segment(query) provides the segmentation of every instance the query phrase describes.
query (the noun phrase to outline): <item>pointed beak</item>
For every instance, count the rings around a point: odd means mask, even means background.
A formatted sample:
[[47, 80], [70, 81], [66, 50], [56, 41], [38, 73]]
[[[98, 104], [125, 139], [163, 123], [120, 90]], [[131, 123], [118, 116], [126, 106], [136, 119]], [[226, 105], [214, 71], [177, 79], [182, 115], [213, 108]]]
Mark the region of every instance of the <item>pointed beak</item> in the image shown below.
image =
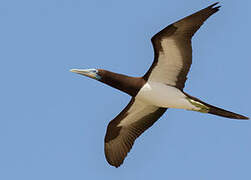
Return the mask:
[[86, 75], [90, 72], [86, 69], [71, 69], [70, 71], [78, 74]]
[[96, 73], [99, 72], [95, 69], [71, 69], [70, 71], [75, 73], [89, 77], [95, 79], [100, 79], [100, 76]]

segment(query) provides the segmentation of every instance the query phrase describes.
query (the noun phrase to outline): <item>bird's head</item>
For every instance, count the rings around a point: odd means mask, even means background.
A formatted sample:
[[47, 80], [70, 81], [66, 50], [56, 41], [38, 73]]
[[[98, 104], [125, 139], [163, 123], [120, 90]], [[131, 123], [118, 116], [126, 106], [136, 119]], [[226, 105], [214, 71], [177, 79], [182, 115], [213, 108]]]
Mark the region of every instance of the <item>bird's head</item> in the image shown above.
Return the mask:
[[94, 79], [99, 80], [101, 79], [101, 75], [99, 74], [99, 70], [97, 69], [71, 69], [70, 71], [75, 73], [89, 77]]

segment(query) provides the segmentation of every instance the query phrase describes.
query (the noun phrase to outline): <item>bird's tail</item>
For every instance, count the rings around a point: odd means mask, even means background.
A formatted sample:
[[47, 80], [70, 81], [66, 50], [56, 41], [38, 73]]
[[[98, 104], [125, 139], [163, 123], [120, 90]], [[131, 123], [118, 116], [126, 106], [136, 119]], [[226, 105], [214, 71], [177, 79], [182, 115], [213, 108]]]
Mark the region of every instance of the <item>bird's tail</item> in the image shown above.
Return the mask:
[[247, 119], [245, 120], [249, 119], [248, 117], [232, 112], [226, 110], [210, 105], [209, 106], [209, 111], [208, 113], [216, 115], [221, 116], [228, 118], [237, 119]]
[[220, 116], [233, 119], [247, 119], [245, 120], [249, 119], [248, 117], [232, 112], [222, 109], [206, 103], [202, 101], [197, 98], [191, 96], [187, 94], [186, 94], [188, 98], [195, 102], [199, 102], [199, 103], [204, 105], [206, 107], [203, 107], [202, 112], [204, 112]]

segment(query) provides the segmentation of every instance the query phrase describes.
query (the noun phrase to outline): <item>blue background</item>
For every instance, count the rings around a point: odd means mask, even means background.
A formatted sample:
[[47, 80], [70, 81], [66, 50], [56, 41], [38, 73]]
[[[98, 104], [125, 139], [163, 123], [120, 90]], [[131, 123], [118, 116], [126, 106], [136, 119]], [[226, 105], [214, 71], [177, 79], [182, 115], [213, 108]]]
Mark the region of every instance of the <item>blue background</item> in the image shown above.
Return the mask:
[[[130, 179], [161, 179], [182, 180], [186, 179], [199, 180], [222, 180], [251, 179], [251, 140], [251, 121], [231, 120], [211, 115], [173, 109], [168, 110], [156, 124], [138, 139], [122, 166], [117, 169], [111, 166], [106, 162], [103, 151], [103, 140], [108, 122], [112, 119], [123, 109], [131, 97], [127, 95], [91, 79], [68, 72], [72, 68], [102, 68], [133, 76], [143, 75], [152, 63], [153, 53], [150, 38], [167, 25], [209, 5], [215, 1], [201, 0], [128, 0], [124, 1], [108, 0], [0, 0], [0, 84], [0, 179], [5, 180], [65, 180]], [[207, 102], [244, 115], [251, 116], [250, 105], [251, 94], [250, 73], [251, 62], [250, 55], [251, 1], [247, 0], [239, 1], [225, 0], [220, 3], [223, 7], [205, 23], [193, 38], [193, 62], [186, 86], [185, 91]]]

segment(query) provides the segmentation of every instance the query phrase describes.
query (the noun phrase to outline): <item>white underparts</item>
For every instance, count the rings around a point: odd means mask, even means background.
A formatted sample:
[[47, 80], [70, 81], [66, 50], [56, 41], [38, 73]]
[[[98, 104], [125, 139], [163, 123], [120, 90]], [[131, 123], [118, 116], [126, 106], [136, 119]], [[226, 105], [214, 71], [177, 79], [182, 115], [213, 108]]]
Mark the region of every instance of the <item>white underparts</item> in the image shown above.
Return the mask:
[[166, 85], [162, 83], [154, 82], [150, 81], [143, 86], [135, 98], [140, 100], [148, 104], [154, 105], [160, 107], [171, 108], [184, 109], [188, 110], [201, 111], [206, 106], [189, 98], [180, 90], [175, 87]]

